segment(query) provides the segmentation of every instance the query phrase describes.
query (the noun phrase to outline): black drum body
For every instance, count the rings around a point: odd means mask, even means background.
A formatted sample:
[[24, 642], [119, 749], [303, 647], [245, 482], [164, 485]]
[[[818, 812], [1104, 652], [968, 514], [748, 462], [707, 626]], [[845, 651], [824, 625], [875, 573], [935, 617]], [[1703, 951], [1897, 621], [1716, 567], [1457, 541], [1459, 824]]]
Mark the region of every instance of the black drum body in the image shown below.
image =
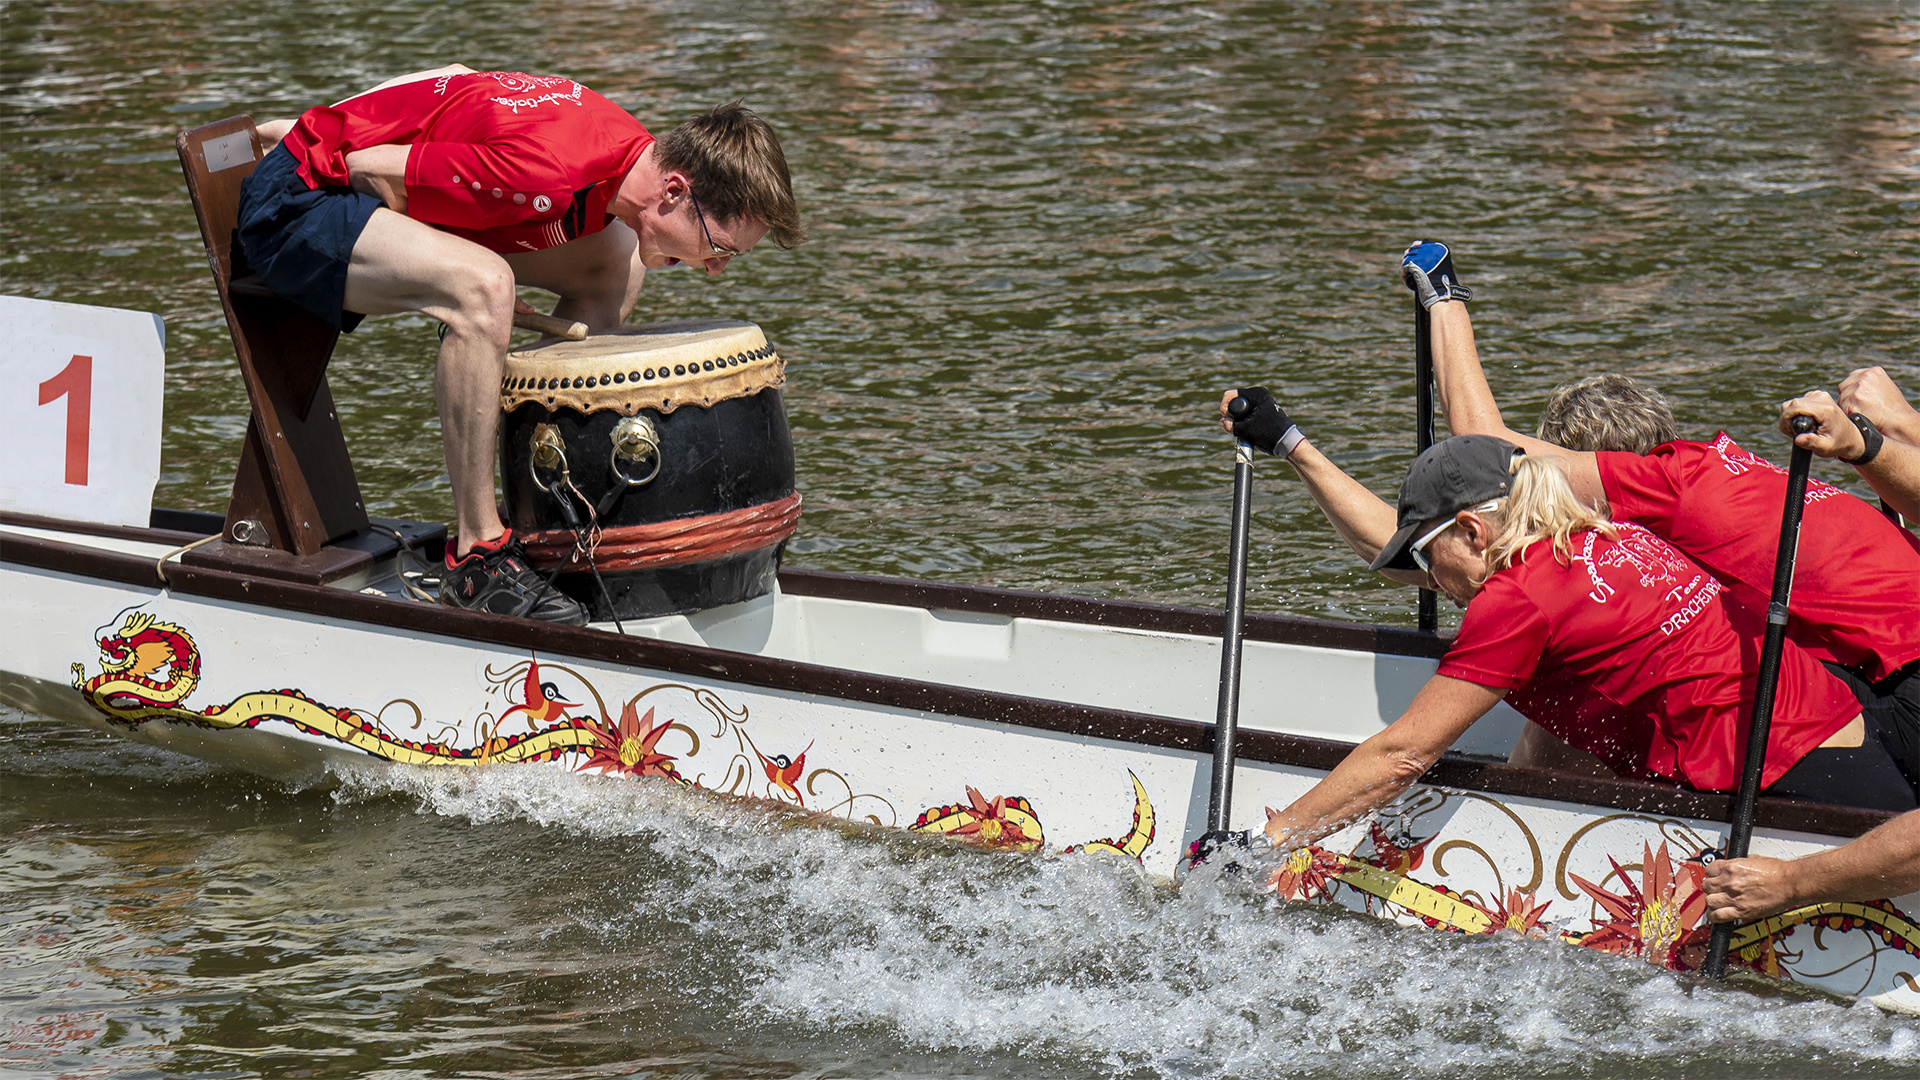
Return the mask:
[[[619, 352], [555, 370], [550, 351], [604, 340], [594, 338], [514, 355], [509, 361], [506, 400], [520, 399], [503, 420], [502, 471], [509, 524], [524, 541], [532, 564], [544, 573], [565, 562], [555, 585], [587, 606], [594, 621], [684, 613], [751, 599], [771, 592], [784, 545], [798, 518], [793, 448], [780, 387], [780, 361], [769, 346], [741, 347], [740, 327], [759, 335], [750, 323], [680, 324], [626, 328]], [[687, 363], [685, 337], [709, 325], [726, 330], [716, 357]], [[577, 522], [599, 526], [591, 564], [578, 553], [568, 508]], [[548, 374], [533, 375], [525, 357], [546, 354]], [[663, 343], [648, 336], [667, 339], [673, 366], [655, 360]], [[602, 384], [612, 373], [628, 377]]]

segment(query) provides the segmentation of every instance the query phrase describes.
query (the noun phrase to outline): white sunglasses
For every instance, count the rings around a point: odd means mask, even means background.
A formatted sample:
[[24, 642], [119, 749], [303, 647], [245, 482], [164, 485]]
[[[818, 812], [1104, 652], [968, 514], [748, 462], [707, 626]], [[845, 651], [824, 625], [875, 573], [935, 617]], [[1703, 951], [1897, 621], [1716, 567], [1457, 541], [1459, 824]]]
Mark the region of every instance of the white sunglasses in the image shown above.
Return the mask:
[[[1431, 574], [1431, 563], [1424, 549], [1448, 528], [1456, 524], [1458, 511], [1442, 523], [1426, 533], [1409, 545], [1408, 553], [1421, 572]], [[1483, 513], [1497, 511], [1500, 507], [1502, 499], [1493, 499], [1465, 509], [1470, 512]]]

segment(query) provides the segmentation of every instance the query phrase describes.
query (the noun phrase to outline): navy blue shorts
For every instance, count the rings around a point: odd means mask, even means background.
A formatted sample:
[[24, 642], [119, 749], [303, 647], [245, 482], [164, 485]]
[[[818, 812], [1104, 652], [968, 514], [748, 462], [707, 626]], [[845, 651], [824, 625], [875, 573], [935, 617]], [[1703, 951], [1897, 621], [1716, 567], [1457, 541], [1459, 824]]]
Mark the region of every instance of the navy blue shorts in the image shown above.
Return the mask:
[[276, 294], [294, 303], [350, 333], [365, 316], [344, 310], [344, 290], [352, 249], [374, 212], [384, 205], [379, 199], [348, 187], [309, 189], [297, 172], [297, 161], [283, 144], [277, 144], [243, 182], [238, 218], [238, 241], [248, 267]]

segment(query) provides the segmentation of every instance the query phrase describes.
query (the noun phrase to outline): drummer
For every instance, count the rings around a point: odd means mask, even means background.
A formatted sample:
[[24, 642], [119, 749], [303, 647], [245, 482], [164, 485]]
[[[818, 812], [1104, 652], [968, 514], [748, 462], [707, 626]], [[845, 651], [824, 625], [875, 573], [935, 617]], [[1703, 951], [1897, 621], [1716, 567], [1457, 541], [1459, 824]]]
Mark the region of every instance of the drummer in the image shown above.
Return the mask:
[[[1402, 486], [1397, 512], [1367, 498], [1362, 487], [1333, 468], [1282, 415], [1280, 422], [1242, 428], [1238, 435], [1257, 446], [1274, 445], [1295, 461], [1349, 544], [1389, 577], [1423, 580], [1467, 610], [1459, 632], [1436, 672], [1397, 721], [1359, 745], [1314, 788], [1283, 810], [1269, 809], [1266, 831], [1278, 847], [1301, 847], [1360, 819], [1410, 787], [1473, 723], [1502, 700], [1627, 778], [1675, 780], [1701, 790], [1728, 791], [1739, 781], [1741, 733], [1751, 702], [1758, 627], [1736, 629], [1722, 601], [1723, 586], [1665, 541], [1636, 526], [1605, 522], [1576, 501], [1559, 459], [1528, 455], [1488, 435], [1445, 438], [1417, 459]], [[1875, 745], [1862, 746], [1863, 716], [1852, 691], [1791, 643], [1782, 661], [1772, 742], [1762, 777], [1770, 794], [1891, 809], [1914, 809], [1914, 795], [1891, 758]], [[1260, 403], [1255, 387], [1239, 395]]]
[[771, 127], [737, 101], [711, 109], [657, 139], [625, 110], [568, 78], [478, 71], [457, 64], [394, 78], [346, 101], [259, 126], [272, 148], [243, 186], [238, 239], [247, 263], [273, 291], [348, 332], [366, 315], [419, 311], [443, 323], [435, 384], [458, 527], [439, 590], [442, 603], [582, 625], [585, 609], [543, 583], [497, 514], [494, 479], [500, 384], [519, 284], [558, 293], [554, 314], [601, 332], [620, 325], [636, 303], [646, 271], [687, 264], [716, 275], [766, 237], [784, 249], [804, 240], [783, 152]]

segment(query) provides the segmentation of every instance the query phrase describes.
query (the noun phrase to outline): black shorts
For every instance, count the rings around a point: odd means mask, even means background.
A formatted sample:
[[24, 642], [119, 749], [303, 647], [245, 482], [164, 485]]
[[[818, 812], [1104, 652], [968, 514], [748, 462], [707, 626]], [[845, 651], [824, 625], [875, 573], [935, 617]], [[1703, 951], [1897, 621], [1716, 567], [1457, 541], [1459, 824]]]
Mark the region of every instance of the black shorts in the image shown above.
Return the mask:
[[274, 293], [302, 307], [344, 331], [351, 332], [365, 316], [344, 310], [344, 290], [352, 249], [375, 210], [384, 206], [380, 200], [347, 187], [309, 188], [297, 173], [297, 161], [283, 144], [277, 144], [243, 182], [238, 215], [238, 241], [247, 265]]
[[1920, 777], [1920, 678], [1899, 674], [1872, 685], [1854, 671], [1829, 663], [1827, 669], [1847, 684], [1861, 703], [1866, 730], [1863, 746], [1852, 748], [1813, 749], [1765, 791], [1765, 795], [1898, 812], [1920, 808], [1916, 791]]

